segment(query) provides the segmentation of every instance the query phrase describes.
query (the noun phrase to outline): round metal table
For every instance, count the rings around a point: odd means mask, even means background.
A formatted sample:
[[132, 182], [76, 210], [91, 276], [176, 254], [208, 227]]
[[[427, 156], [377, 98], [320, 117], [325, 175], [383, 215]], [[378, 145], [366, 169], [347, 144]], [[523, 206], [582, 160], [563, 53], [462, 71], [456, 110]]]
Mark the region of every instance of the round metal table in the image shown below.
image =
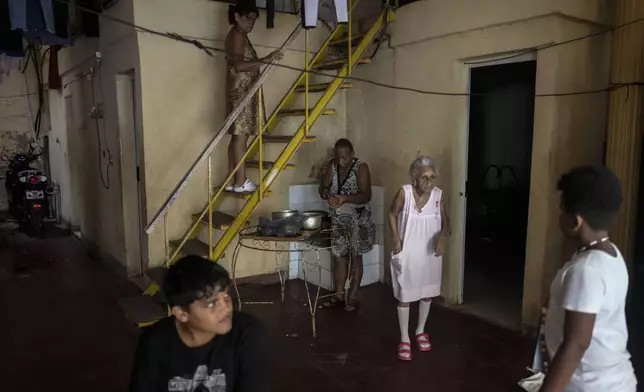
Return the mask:
[[[239, 240], [234, 250], [231, 267], [232, 271], [232, 279], [238, 302], [238, 307], [241, 311], [242, 304], [274, 304], [270, 302], [243, 302], [236, 281], [236, 269], [238, 261], [239, 251], [243, 248], [264, 252], [274, 252], [275, 260], [280, 283], [281, 302], [284, 303], [286, 286], [290, 265], [290, 255], [296, 252], [299, 256], [308, 304], [309, 312], [311, 316], [312, 334], [316, 338], [316, 312], [319, 300], [336, 295], [335, 293], [320, 295], [322, 275], [322, 270], [331, 270], [322, 266], [320, 259], [320, 251], [331, 250], [330, 239], [330, 230], [305, 231], [295, 237], [261, 236], [257, 225], [239, 231]], [[307, 271], [312, 272], [318, 270], [318, 281], [314, 297], [312, 298], [307, 277]], [[352, 271], [350, 264], [348, 271]]]

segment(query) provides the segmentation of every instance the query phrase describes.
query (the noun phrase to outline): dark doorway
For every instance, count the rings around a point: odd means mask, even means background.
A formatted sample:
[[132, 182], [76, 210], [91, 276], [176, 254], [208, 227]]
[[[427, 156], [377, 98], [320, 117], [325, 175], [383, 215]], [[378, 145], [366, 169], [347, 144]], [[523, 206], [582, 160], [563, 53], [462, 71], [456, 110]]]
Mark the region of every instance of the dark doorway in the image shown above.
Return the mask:
[[513, 328], [520, 327], [530, 184], [534, 114], [534, 98], [536, 74], [536, 60], [474, 68], [470, 72], [471, 89], [469, 127], [465, 254], [464, 285], [463, 300], [467, 310]]

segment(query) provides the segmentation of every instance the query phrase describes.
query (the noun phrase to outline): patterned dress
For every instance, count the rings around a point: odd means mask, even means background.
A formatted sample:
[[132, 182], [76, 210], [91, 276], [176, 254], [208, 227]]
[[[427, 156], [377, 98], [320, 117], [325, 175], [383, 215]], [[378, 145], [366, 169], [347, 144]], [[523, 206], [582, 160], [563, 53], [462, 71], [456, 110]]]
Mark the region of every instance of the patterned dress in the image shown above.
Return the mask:
[[[346, 257], [350, 254], [359, 255], [369, 252], [373, 247], [375, 236], [375, 227], [372, 221], [371, 214], [371, 209], [369, 203], [360, 204], [345, 203], [336, 209], [331, 208], [332, 232], [331, 238], [332, 244], [332, 254], [337, 257]], [[337, 166], [334, 162], [332, 170], [332, 183], [329, 190], [329, 195], [354, 195], [360, 192], [358, 184], [357, 175], [359, 167], [364, 163], [358, 159], [354, 159], [346, 179], [343, 183], [339, 175], [339, 171]]]
[[[257, 80], [261, 73], [259, 69], [251, 72], [237, 72], [232, 64], [228, 61], [226, 82], [227, 94], [227, 115], [229, 115], [244, 98], [253, 85]], [[250, 100], [248, 104], [244, 107], [234, 123], [231, 126], [228, 132], [233, 135], [253, 135], [257, 134], [258, 128], [258, 113], [259, 97], [256, 93]], [[244, 56], [245, 60], [258, 60], [257, 54], [247, 37], [246, 42]], [[264, 116], [265, 118], [265, 110], [263, 110]]]

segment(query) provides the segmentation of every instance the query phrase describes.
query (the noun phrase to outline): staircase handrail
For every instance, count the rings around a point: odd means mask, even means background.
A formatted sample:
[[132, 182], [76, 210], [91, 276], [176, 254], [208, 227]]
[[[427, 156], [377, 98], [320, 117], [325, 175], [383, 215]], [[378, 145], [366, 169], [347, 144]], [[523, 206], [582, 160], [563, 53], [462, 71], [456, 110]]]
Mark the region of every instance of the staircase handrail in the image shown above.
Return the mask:
[[[215, 148], [223, 138], [227, 131], [237, 118], [243, 109], [248, 103], [252, 97], [259, 89], [275, 66], [278, 61], [273, 59], [265, 68], [256, 81], [241, 101], [228, 116], [220, 128], [219, 132], [215, 135], [202, 151], [172, 191], [161, 207], [155, 214], [150, 223], [146, 226], [145, 230], [147, 234], [151, 234], [158, 223], [167, 213], [169, 209], [186, 186], [188, 181], [197, 170], [204, 164]], [[299, 22], [279, 49], [283, 49], [293, 42], [302, 28]]]

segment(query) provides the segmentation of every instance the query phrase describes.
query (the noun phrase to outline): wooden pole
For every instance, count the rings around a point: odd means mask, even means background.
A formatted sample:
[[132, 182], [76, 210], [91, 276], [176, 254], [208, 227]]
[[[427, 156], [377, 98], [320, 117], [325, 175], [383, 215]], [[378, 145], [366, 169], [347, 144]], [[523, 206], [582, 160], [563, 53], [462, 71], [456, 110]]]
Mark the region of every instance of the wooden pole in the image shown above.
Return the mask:
[[[606, 141], [606, 165], [614, 171], [622, 181], [624, 201], [617, 223], [611, 234], [611, 238], [621, 250], [629, 264], [632, 263], [634, 249], [639, 181], [639, 176], [643, 126], [642, 109], [644, 102], [644, 86], [630, 86], [617, 89], [610, 93], [608, 123]], [[644, 82], [644, 23], [634, 23], [618, 29], [613, 32], [611, 68], [611, 83], [621, 83]], [[644, 0], [615, 0], [615, 25], [621, 25], [644, 17]]]

